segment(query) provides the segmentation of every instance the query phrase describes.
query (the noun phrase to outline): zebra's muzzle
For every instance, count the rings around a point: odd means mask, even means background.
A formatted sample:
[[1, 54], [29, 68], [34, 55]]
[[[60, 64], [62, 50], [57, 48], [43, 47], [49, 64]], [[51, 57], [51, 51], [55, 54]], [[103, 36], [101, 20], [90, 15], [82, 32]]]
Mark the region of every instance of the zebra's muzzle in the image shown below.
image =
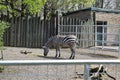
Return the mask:
[[43, 47], [44, 51], [44, 56], [48, 56], [47, 55], [49, 51], [49, 48], [45, 47]]
[[44, 53], [44, 56], [46, 56], [48, 55]]

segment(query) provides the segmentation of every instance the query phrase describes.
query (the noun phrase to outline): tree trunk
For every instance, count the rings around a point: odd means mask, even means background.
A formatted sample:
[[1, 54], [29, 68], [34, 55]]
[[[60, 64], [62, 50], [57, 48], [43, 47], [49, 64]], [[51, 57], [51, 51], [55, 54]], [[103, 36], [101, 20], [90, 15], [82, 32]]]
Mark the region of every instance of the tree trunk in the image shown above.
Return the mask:
[[103, 4], [104, 0], [97, 0], [95, 4], [95, 7], [102, 8], [103, 8]]

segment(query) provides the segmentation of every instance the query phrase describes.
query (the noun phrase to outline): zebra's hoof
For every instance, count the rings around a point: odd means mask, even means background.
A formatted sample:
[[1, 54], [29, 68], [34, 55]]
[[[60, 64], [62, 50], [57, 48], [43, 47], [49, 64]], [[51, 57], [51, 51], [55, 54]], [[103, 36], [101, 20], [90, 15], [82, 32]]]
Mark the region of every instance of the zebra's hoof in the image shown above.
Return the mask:
[[74, 59], [74, 57], [70, 57], [69, 59]]

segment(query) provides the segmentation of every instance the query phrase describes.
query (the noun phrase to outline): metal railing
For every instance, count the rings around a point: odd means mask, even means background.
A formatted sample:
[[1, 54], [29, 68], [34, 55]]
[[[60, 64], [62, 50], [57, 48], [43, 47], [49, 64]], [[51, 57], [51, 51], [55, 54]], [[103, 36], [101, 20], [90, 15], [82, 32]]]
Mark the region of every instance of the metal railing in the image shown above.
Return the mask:
[[[75, 71], [73, 71], [73, 73], [77, 71], [77, 72], [81, 72], [82, 71], [82, 69], [77, 70], [77, 68], [82, 68], [82, 67], [80, 67], [81, 65], [83, 65], [83, 69], [84, 69], [83, 74], [84, 74], [84, 80], [90, 80], [89, 74], [91, 73], [89, 71], [90, 70], [90, 65], [94, 65], [95, 64], [99, 65], [99, 64], [110, 65], [111, 66], [111, 65], [117, 65], [120, 64], [120, 60], [4, 60], [4, 61], [0, 61], [0, 66], [6, 66], [4, 67], [5, 69], [3, 70], [3, 72], [0, 73], [0, 79], [2, 79], [2, 80], [6, 80], [5, 77], [8, 77], [7, 80], [11, 80], [11, 79], [14, 80], [13, 77], [16, 77], [16, 79], [15, 80], [33, 80], [36, 79], [36, 80], [78, 80], [74, 78], [74, 79], [68, 78], [74, 75], [75, 75], [70, 73], [69, 71], [71, 71], [72, 70], [72, 68], [68, 67], [71, 66], [71, 65], [74, 66], [75, 69], [73, 69], [73, 70], [75, 70]], [[115, 73], [119, 73], [119, 70], [118, 70], [120, 66], [118, 66], [116, 71], [114, 71], [115, 68], [112, 69], [110, 69], [113, 70], [113, 72], [116, 72], [114, 73], [116, 75]], [[11, 68], [9, 68], [10, 66], [20, 66], [14, 69], [14, 67]], [[33, 70], [34, 71], [34, 70], [37, 70], [35, 71], [36, 72], [31, 75], [32, 72], [31, 70]], [[43, 76], [47, 78], [44, 78], [39, 76]], [[31, 66], [37, 66], [37, 67], [31, 67]], [[25, 79], [25, 76], [27, 76], [27, 79]], [[24, 77], [24, 78], [20, 79], [20, 77]], [[12, 77], [12, 78], [8, 79], [9, 77]], [[32, 79], [33, 77], [36, 77], [34, 79]], [[46, 69], [43, 69], [43, 68], [46, 68]], [[51, 77], [54, 76], [54, 78]], [[119, 76], [118, 79], [120, 78]], [[51, 65], [53, 65], [52, 67]], [[80, 65], [79, 67], [78, 65]], [[51, 67], [49, 67], [50, 65]], [[26, 67], [25, 69], [24, 67]], [[51, 69], [50, 71], [49, 69]], [[42, 71], [40, 71], [41, 69]], [[22, 71], [22, 73], [20, 71]], [[26, 71], [25, 73], [24, 71]], [[11, 73], [13, 74], [11, 75]], [[32, 78], [30, 78], [32, 76]], [[70, 76], [69, 73], [70, 73]], [[119, 75], [119, 74], [116, 74]], [[41, 67], [41, 66], [43, 66]], [[42, 67], [44, 67], [42, 68]], [[9, 70], [7, 71], [7, 70]], [[8, 72], [6, 73], [6, 72]], [[64, 72], [66, 72], [64, 73]], [[23, 76], [23, 75], [25, 75]], [[62, 66], [61, 66], [62, 65]], [[60, 67], [59, 66], [60, 66]], [[62, 68], [62, 69], [61, 68]], [[63, 68], [64, 68], [64, 69]], [[69, 69], [68, 69], [69, 68]], [[13, 69], [13, 70], [12, 70]], [[60, 70], [61, 69], [61, 70]], [[5, 70], [5, 71], [4, 70]], [[118, 71], [118, 72], [117, 71]], [[31, 73], [30, 72], [31, 72]]]
[[[112, 50], [114, 51], [113, 55], [116, 56], [120, 56], [120, 26], [119, 28], [120, 24], [111, 24], [103, 25], [105, 24], [101, 25], [95, 25], [89, 24], [91, 25], [81, 24], [68, 24], [64, 22], [65, 23], [61, 23], [59, 26], [59, 34], [62, 35], [76, 35], [78, 39], [80, 44], [79, 45], [78, 47], [83, 48], [87, 48], [91, 49], [91, 48], [95, 50], [94, 53], [97, 53], [96, 49], [97, 51], [97, 49], [101, 49], [101, 53], [104, 54], [105, 54], [104, 51], [106, 51], [108, 49], [109, 52], [106, 53], [111, 53], [111, 49]], [[92, 53], [92, 50], [91, 51]]]

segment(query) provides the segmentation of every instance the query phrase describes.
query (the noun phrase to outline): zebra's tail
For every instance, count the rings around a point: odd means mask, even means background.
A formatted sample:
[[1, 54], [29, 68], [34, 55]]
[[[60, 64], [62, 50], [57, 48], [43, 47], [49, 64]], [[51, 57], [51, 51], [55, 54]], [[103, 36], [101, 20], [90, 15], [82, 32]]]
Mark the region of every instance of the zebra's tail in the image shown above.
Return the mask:
[[76, 44], [79, 46], [80, 45], [78, 39], [76, 39]]

